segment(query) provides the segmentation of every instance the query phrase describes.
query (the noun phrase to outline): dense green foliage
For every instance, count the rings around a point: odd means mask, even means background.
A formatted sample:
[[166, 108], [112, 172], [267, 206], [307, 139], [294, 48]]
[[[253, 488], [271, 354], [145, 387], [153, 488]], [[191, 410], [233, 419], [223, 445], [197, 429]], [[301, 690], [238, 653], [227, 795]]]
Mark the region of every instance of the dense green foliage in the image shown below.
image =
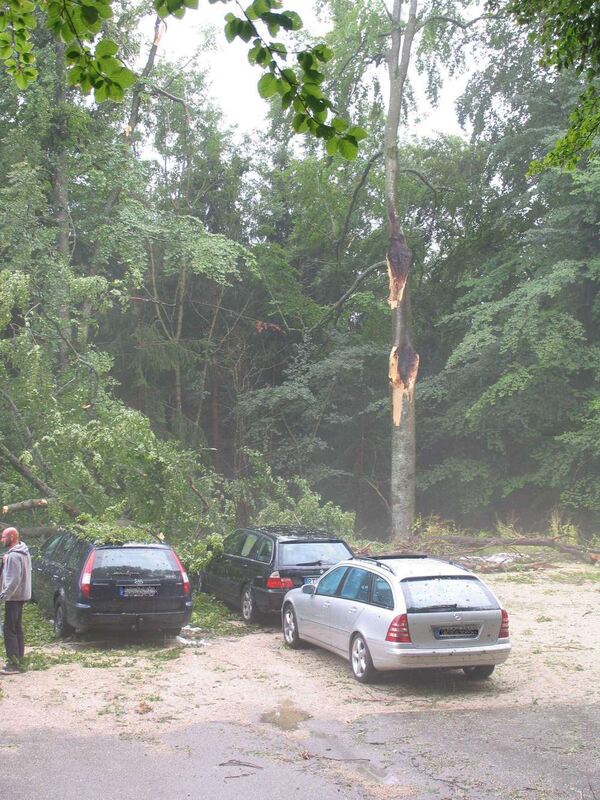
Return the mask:
[[[574, 167], [584, 151], [591, 147], [600, 130], [600, 95], [597, 84], [600, 77], [600, 6], [597, 0], [508, 0], [506, 10], [522, 25], [530, 31], [529, 38], [540, 45], [543, 54], [542, 63], [560, 71], [574, 69], [585, 76], [587, 85], [571, 115], [567, 133], [559, 139], [545, 159], [533, 167], [538, 170], [541, 165]], [[495, 9], [503, 6], [496, 0], [489, 3]]]
[[[186, 102], [135, 89], [120, 103], [91, 104], [66, 83], [61, 48], [42, 26], [31, 35], [40, 77], [22, 94], [10, 74], [0, 73], [0, 499], [5, 505], [48, 496], [49, 507], [6, 512], [2, 519], [23, 525], [72, 524], [91, 538], [162, 535], [178, 543], [187, 566], [198, 570], [236, 524], [285, 522], [382, 537], [388, 526], [389, 442], [387, 352], [389, 344], [381, 143], [384, 117], [380, 69], [387, 17], [370, 3], [329, 0], [333, 28], [327, 39], [331, 82], [323, 88], [340, 112], [371, 132], [354, 161], [321, 154], [314, 140], [291, 148], [290, 110], [272, 106], [268, 139], [238, 141], [210, 97], [207, 78], [195, 65], [156, 63], [146, 79]], [[438, 135], [401, 141], [400, 206], [415, 261], [409, 288], [422, 376], [417, 388], [419, 512], [479, 528], [509, 516], [526, 526], [543, 527], [554, 512], [571, 518], [591, 535], [600, 523], [600, 251], [600, 168], [590, 159], [569, 174], [556, 170], [527, 178], [530, 160], [541, 160], [560, 136], [585, 83], [571, 71], [549, 80], [534, 46], [504, 19], [468, 29], [478, 62], [458, 106], [469, 138]], [[440, 88], [439, 61], [458, 69], [463, 58], [448, 23], [425, 26], [418, 54], [431, 98]], [[137, 6], [117, 5], [109, 36], [133, 60], [140, 49]], [[436, 4], [422, 13], [442, 13]]]

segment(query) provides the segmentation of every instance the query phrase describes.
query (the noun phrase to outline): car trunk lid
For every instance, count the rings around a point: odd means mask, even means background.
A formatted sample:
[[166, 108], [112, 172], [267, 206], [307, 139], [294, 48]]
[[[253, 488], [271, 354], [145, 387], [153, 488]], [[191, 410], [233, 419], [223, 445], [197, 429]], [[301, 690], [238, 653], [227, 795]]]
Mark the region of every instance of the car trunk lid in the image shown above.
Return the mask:
[[184, 600], [183, 581], [180, 568], [170, 550], [159, 548], [123, 548], [97, 549], [91, 577], [89, 599], [97, 612], [136, 613], [152, 611], [174, 611], [183, 607]]
[[447, 648], [478, 647], [493, 644], [498, 640], [502, 619], [500, 607], [490, 591], [474, 576], [441, 576], [405, 579], [400, 582], [406, 602], [408, 627], [412, 645], [442, 649]]

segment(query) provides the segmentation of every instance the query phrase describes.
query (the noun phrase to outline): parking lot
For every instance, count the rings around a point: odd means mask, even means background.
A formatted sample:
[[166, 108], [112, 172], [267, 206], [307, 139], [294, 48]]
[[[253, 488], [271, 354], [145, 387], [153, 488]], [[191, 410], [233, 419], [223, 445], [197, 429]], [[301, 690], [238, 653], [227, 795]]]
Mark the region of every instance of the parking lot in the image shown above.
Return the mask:
[[151, 797], [221, 798], [316, 794], [321, 798], [528, 798], [594, 800], [600, 799], [599, 718], [600, 581], [592, 568], [565, 566], [534, 573], [515, 573], [487, 578], [509, 611], [514, 652], [488, 682], [468, 682], [460, 672], [427, 671], [385, 675], [374, 687], [357, 684], [343, 660], [313, 647], [294, 652], [285, 649], [275, 621], [243, 635], [209, 638], [178, 653], [168, 647], [127, 652], [89, 641], [46, 646], [50, 653], [80, 653], [80, 657], [4, 681], [0, 713], [0, 748], [3, 796], [16, 800], [51, 798]]

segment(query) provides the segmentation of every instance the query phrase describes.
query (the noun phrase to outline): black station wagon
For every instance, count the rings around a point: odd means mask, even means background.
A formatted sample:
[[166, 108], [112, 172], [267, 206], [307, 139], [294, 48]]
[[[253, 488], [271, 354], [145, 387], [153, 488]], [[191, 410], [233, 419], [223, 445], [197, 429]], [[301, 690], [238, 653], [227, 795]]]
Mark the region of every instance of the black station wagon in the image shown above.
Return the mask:
[[64, 531], [50, 537], [33, 559], [32, 586], [34, 598], [44, 612], [53, 618], [55, 633], [60, 636], [97, 628], [117, 630], [155, 630], [176, 636], [190, 618], [192, 609], [191, 590], [189, 579], [176, 554], [170, 546], [161, 543], [151, 544], [95, 545], [82, 540]]
[[324, 532], [303, 528], [286, 527], [260, 527], [238, 530], [224, 539], [224, 554], [216, 557], [201, 575], [199, 588], [220, 598], [240, 608], [244, 620], [248, 623], [256, 621], [258, 614], [271, 612], [279, 614], [285, 594], [291, 589], [307, 584], [316, 583], [322, 574], [340, 561], [352, 557], [352, 550], [342, 539], [329, 536]]

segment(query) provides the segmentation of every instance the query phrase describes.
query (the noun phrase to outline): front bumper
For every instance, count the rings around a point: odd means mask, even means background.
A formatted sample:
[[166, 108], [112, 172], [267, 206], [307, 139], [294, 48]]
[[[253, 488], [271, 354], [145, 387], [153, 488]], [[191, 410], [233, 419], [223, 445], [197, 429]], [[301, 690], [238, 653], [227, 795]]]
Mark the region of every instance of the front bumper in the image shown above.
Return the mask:
[[190, 621], [192, 610], [192, 601], [185, 601], [185, 610], [173, 612], [107, 613], [94, 612], [93, 606], [80, 603], [75, 604], [67, 611], [69, 623], [79, 632], [84, 632], [91, 629], [132, 630], [146, 631], [159, 630], [174, 630], [182, 627]]
[[504, 663], [507, 659], [511, 650], [511, 642], [503, 642], [498, 644], [478, 647], [444, 648], [429, 649], [412, 647], [408, 645], [403, 646], [390, 643], [368, 642], [373, 662], [376, 669], [384, 671], [391, 670], [430, 668], [459, 668], [468, 666], [497, 665]]

